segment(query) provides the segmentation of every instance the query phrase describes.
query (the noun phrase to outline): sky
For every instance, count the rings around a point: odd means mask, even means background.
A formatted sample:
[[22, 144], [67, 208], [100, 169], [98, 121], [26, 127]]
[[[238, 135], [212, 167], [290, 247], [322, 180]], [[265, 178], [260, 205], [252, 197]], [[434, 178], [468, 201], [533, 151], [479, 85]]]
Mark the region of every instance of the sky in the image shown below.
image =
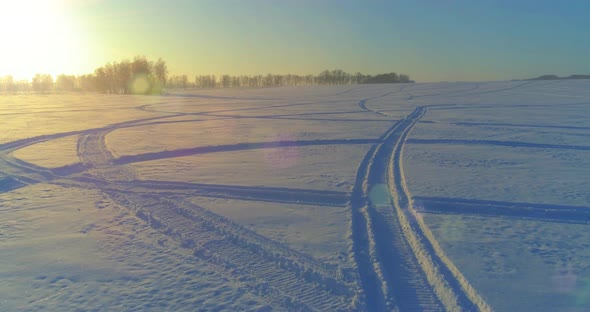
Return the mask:
[[536, 77], [543, 74], [590, 74], [590, 1], [502, 0], [339, 0], [23, 0], [0, 0], [0, 76], [10, 74], [19, 79], [28, 79], [38, 72], [56, 75], [60, 73], [77, 74], [89, 73], [108, 62], [132, 58], [136, 55], [144, 55], [152, 59], [163, 58], [168, 64], [171, 74], [186, 74], [192, 76], [199, 74], [317, 74], [326, 68], [371, 74], [393, 72], [409, 74], [416, 82], [447, 81], [481, 81]]

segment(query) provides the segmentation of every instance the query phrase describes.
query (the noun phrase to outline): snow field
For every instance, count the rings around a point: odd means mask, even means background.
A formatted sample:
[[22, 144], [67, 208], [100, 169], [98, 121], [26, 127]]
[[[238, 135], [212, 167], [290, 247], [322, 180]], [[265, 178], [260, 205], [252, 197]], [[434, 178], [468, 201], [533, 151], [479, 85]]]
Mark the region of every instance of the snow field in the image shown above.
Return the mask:
[[[72, 311], [82, 308], [96, 310], [299, 310], [303, 311], [384, 310], [502, 310], [583, 310], [587, 305], [586, 239], [579, 233], [590, 220], [587, 177], [590, 127], [586, 118], [590, 96], [588, 81], [532, 82], [509, 82], [388, 85], [183, 91], [152, 97], [85, 95], [8, 96], [0, 99], [1, 115], [12, 116], [2, 127], [0, 142], [0, 209], [3, 213], [0, 242], [2, 269], [8, 281], [0, 290], [0, 308]], [[551, 304], [537, 305], [543, 297], [557, 298]]]

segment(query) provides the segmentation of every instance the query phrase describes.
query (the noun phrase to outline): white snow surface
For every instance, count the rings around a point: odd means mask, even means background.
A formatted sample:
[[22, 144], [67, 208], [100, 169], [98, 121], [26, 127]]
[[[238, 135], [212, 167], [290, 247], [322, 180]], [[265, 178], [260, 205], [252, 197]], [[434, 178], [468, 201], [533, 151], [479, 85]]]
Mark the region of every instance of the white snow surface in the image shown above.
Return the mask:
[[[342, 311], [482, 309], [523, 311], [590, 310], [590, 247], [587, 236], [590, 213], [590, 80], [566, 81], [474, 82], [173, 91], [163, 96], [123, 96], [90, 94], [0, 95], [0, 275], [0, 311]], [[455, 299], [449, 299], [439, 286], [440, 280]]]

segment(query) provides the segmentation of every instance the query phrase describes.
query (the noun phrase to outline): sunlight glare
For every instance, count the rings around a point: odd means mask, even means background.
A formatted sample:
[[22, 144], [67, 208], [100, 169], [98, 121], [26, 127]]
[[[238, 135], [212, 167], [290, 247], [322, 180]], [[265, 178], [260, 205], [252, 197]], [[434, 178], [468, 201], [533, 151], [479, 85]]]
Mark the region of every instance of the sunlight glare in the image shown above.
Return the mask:
[[72, 73], [79, 72], [84, 64], [85, 54], [83, 50], [83, 37], [78, 34], [78, 30], [68, 17], [66, 13], [65, 3], [60, 1], [44, 0], [21, 0], [19, 1], [3, 1], [0, 13], [0, 38], [2, 38], [2, 49], [0, 49], [0, 76], [11, 74], [17, 79], [30, 79], [36, 72], [56, 75], [62, 73]]

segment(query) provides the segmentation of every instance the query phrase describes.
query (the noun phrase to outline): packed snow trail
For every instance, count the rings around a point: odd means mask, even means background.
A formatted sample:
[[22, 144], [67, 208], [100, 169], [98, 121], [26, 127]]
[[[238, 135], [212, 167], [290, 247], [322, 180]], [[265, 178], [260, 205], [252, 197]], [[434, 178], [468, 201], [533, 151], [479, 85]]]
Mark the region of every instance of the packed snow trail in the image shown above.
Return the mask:
[[[400, 225], [388, 199], [378, 203], [375, 197], [383, 199], [385, 194], [377, 194], [377, 192], [387, 193], [385, 186], [387, 182], [386, 171], [392, 150], [392, 146], [402, 129], [403, 124], [399, 121], [382, 136], [382, 142], [374, 146], [369, 152], [358, 170], [357, 181], [354, 187], [351, 200], [352, 220], [353, 252], [358, 265], [365, 296], [367, 309], [371, 311], [390, 311], [399, 309], [403, 311], [443, 311], [442, 306], [429, 285], [410, 248], [403, 238]], [[374, 200], [369, 197], [372, 191]]]
[[351, 197], [353, 253], [359, 269], [367, 309], [373, 311], [464, 311], [489, 310], [489, 308], [445, 255], [432, 235], [411, 206], [411, 196], [405, 184], [401, 162], [403, 147], [408, 133], [426, 111], [426, 107], [418, 107], [412, 113], [389, 129], [382, 137], [382, 141], [371, 148], [358, 170], [356, 183]]
[[[78, 153], [82, 161], [92, 167], [95, 178], [81, 177], [76, 179], [81, 185], [89, 184], [102, 189], [111, 199], [129, 209], [153, 228], [177, 241], [182, 248], [191, 249], [194, 256], [211, 264], [230, 280], [240, 285], [278, 309], [285, 309], [295, 311], [343, 311], [352, 310], [354, 291], [338, 269], [325, 265], [312, 257], [296, 251], [240, 226], [217, 214], [195, 205], [180, 195], [172, 196], [151, 191], [137, 192], [135, 185], [168, 187], [174, 182], [162, 183], [137, 180], [136, 175], [127, 167], [113, 165], [114, 157], [105, 142], [105, 136], [115, 128], [108, 128], [80, 136], [78, 143]], [[210, 186], [211, 190], [227, 191], [227, 188]]]
[[461, 215], [484, 216], [492, 217], [490, 216], [525, 220], [529, 220], [560, 223], [583, 224], [590, 224], [590, 207], [582, 206], [557, 205], [499, 201], [482, 200], [459, 198], [431, 197], [414, 196], [413, 200], [419, 203], [419, 212], [423, 213]]
[[396, 142], [390, 160], [388, 174], [388, 187], [392, 196], [392, 201], [398, 215], [405, 236], [413, 250], [435, 292], [448, 311], [490, 311], [491, 309], [446, 255], [429, 229], [414, 209], [411, 201], [412, 197], [407, 187], [403, 171], [402, 160], [403, 149], [408, 135], [414, 125], [426, 112], [426, 107], [418, 107], [409, 117], [401, 122], [405, 125]]
[[[418, 109], [401, 121], [389, 112], [405, 110], [407, 106], [384, 109], [382, 105], [371, 107], [370, 100], [385, 97], [394, 93], [407, 94], [406, 104], [427, 105], [429, 111], [486, 108], [544, 107], [556, 104], [516, 103], [499, 107], [497, 104], [481, 103], [476, 105], [460, 101], [437, 105], [431, 97], [450, 98], [464, 95], [472, 96], [543, 85], [531, 82], [488, 91], [477, 84], [465, 89], [456, 88], [448, 92], [437, 88], [405, 89], [405, 86], [370, 93], [383, 94], [354, 103], [355, 110], [309, 112], [301, 109], [267, 112], [263, 110], [320, 104], [335, 105], [343, 100], [318, 100], [318, 102], [273, 103], [261, 106], [254, 102], [249, 107], [212, 108], [209, 112], [195, 105], [196, 112], [167, 111], [158, 105], [170, 102], [143, 105], [135, 108], [170, 115], [136, 119], [90, 129], [40, 135], [0, 144], [0, 194], [42, 182], [73, 188], [93, 189], [108, 195], [108, 203], [123, 206], [154, 229], [176, 242], [166, 246], [170, 251], [183, 247], [187, 263], [205, 262], [230, 283], [239, 286], [266, 302], [273, 310], [490, 310], [445, 254], [418, 212], [491, 215], [555, 222], [586, 223], [590, 220], [586, 207], [551, 206], [460, 198], [413, 197], [406, 185], [402, 164], [405, 143], [481, 145], [586, 151], [590, 147], [494, 140], [467, 140], [468, 139], [407, 139], [412, 128], [426, 111], [426, 106]], [[189, 183], [179, 181], [140, 180], [128, 164], [166, 158], [220, 152], [299, 146], [365, 144], [372, 146], [357, 171], [357, 180], [352, 195], [343, 192], [264, 186]], [[115, 158], [104, 139], [113, 130], [149, 125], [254, 118], [266, 120], [322, 120], [336, 122], [398, 122], [378, 140], [315, 138], [314, 140], [236, 142], [231, 144], [177, 148]], [[274, 203], [340, 207], [349, 204], [352, 209], [352, 261], [342, 266], [327, 263], [272, 240], [196, 204], [192, 197], [212, 197]], [[78, 153], [81, 162], [52, 169], [31, 163], [12, 154], [23, 147], [71, 136], [78, 137]], [[470, 126], [589, 130], [584, 124], [544, 124], [503, 123], [502, 120], [451, 120], [448, 124]], [[428, 204], [420, 211], [412, 202], [414, 198]], [[335, 118], [337, 114], [358, 114], [359, 118]], [[429, 94], [412, 95], [410, 92], [435, 90]], [[563, 106], [587, 105], [587, 103], [564, 103]], [[365, 112], [376, 114], [366, 119]], [[355, 92], [353, 88], [340, 93]], [[183, 115], [192, 118], [179, 120]]]

